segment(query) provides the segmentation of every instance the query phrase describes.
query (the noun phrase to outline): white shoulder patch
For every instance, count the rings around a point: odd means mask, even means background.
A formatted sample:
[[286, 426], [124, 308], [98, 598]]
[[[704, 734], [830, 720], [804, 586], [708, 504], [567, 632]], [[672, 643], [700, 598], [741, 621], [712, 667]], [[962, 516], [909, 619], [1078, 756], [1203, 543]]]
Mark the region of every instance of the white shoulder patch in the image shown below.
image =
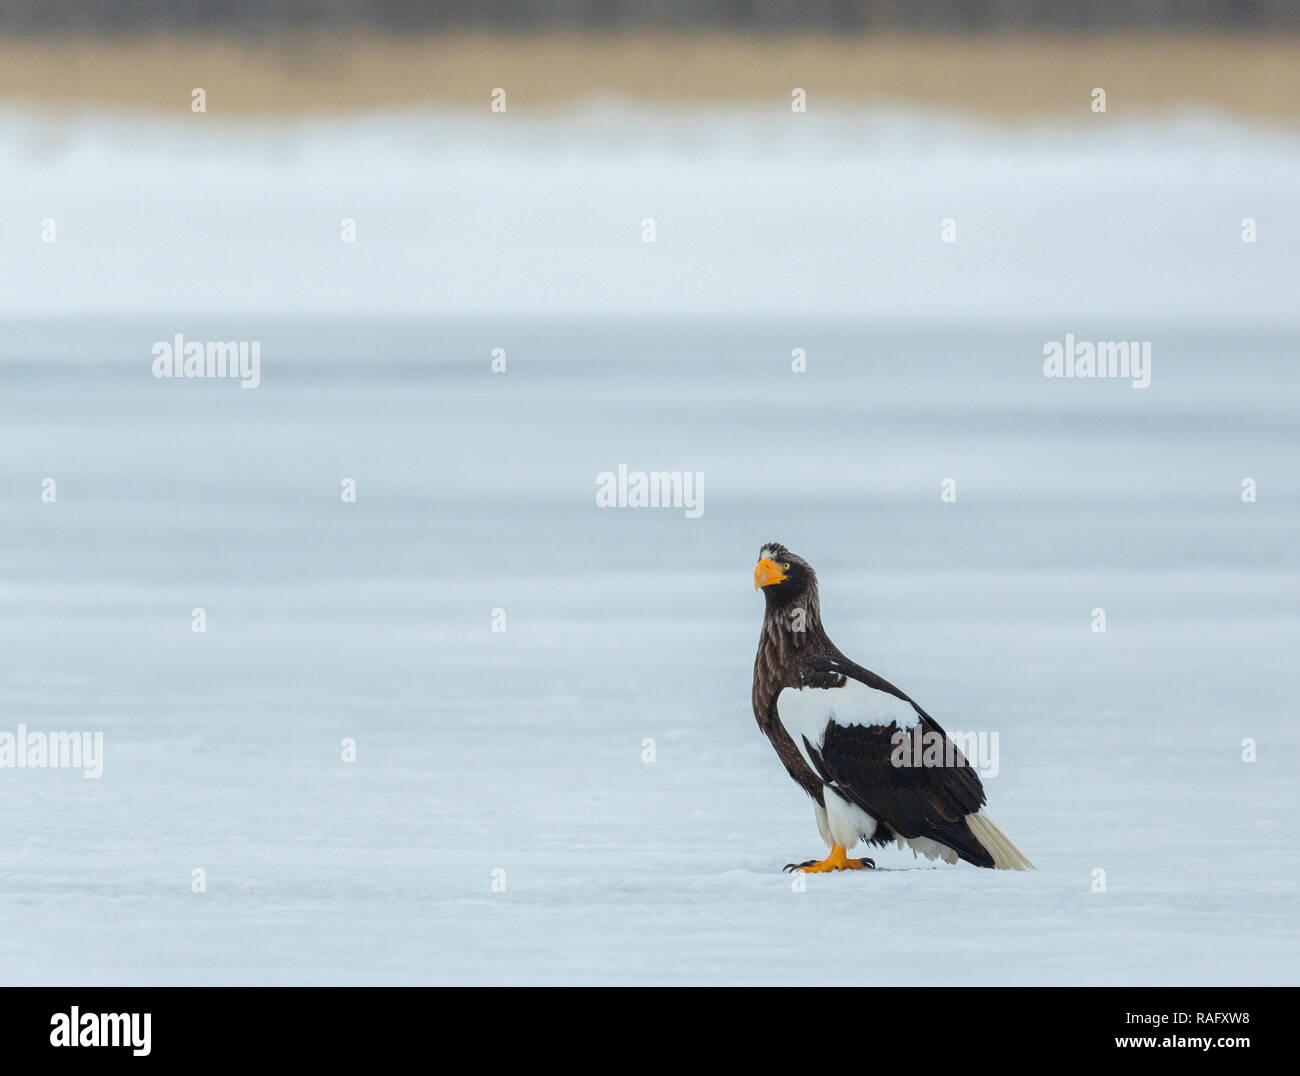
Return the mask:
[[783, 688], [776, 700], [777, 715], [783, 727], [810, 766], [815, 770], [804, 746], [804, 739], [819, 749], [823, 746], [826, 729], [832, 721], [843, 727], [857, 725], [865, 727], [888, 726], [892, 721], [902, 729], [909, 729], [919, 721], [919, 714], [909, 702], [891, 694], [872, 688], [853, 678], [847, 678], [843, 686], [831, 688]]

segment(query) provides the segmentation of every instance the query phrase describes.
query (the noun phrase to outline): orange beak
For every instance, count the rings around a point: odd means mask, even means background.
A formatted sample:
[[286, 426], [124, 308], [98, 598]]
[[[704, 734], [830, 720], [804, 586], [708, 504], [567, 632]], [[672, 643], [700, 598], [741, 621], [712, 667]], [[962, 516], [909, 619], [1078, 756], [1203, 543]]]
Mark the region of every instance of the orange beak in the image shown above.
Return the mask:
[[763, 558], [758, 561], [754, 573], [754, 584], [755, 590], [783, 581], [787, 578], [782, 571], [774, 562], [767, 558]]

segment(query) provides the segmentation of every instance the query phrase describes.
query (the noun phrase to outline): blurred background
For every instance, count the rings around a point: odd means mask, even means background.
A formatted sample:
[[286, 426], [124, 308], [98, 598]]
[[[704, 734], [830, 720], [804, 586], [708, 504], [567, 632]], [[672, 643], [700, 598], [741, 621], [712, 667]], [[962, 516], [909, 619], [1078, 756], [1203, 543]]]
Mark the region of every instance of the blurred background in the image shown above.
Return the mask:
[[938, 3], [481, 5], [320, 3], [176, 5], [126, 0], [85, 5], [12, 4], [0, 16], [0, 179], [10, 210], [0, 224], [1, 312], [362, 313], [429, 315], [602, 314], [969, 318], [1135, 313], [1144, 317], [1290, 319], [1297, 215], [1292, 211], [1300, 47], [1293, 4], [1216, 0], [1187, 4]]
[[218, 112], [357, 109], [443, 102], [479, 104], [485, 89], [509, 83], [520, 106], [612, 93], [664, 101], [769, 100], [803, 84], [822, 108], [833, 99], [908, 102], [1014, 115], [1078, 109], [1081, 93], [1105, 85], [1121, 109], [1190, 104], [1293, 119], [1300, 96], [1295, 50], [1300, 10], [1285, 0], [1144, 0], [1073, 3], [1057, 0], [824, 0], [792, 5], [774, 0], [526, 3], [365, 3], [360, 0], [175, 4], [157, 0], [103, 0], [77, 5], [16, 0], [0, 10], [0, 32], [6, 36], [0, 69], [0, 93], [42, 101], [143, 105], [171, 110], [180, 85], [201, 74]]
[[813, 29], [841, 32], [901, 28], [943, 31], [1074, 29], [1093, 27], [1111, 31], [1128, 27], [1256, 29], [1296, 25], [1295, 7], [1281, 0], [1126, 0], [1101, 0], [1081, 4], [1055, 0], [813, 0], [793, 6], [774, 0], [532, 0], [489, 0], [473, 4], [418, 0], [267, 0], [258, 4], [239, 0], [205, 0], [184, 5], [162, 0], [92, 0], [74, 6], [14, 0], [8, 6], [4, 22], [21, 29], [80, 28], [103, 31], [166, 27], [189, 31], [235, 29], [256, 32], [301, 27], [357, 28], [437, 31], [470, 25], [497, 28], [669, 28], [687, 30], [709, 27], [787, 31]]
[[[104, 731], [104, 775], [0, 769], [0, 920], [42, 927], [0, 932], [0, 979], [12, 983], [655, 982], [1295, 982], [1297, 944], [1296, 749], [1300, 348], [1300, 16], [1281, 0], [718, 3], [15, 3], [0, 7], [0, 728]], [[1001, 774], [989, 783], [992, 816], [1041, 870], [1013, 879], [879, 852], [880, 872], [793, 891], [780, 865], [819, 852], [812, 811], [754, 725], [748, 690], [762, 607], [749, 582], [759, 545], [782, 540], [818, 568], [828, 629], [844, 651], [907, 690], [949, 729], [999, 732]], [[1151, 385], [1043, 378], [1043, 347], [1066, 338], [1151, 342]], [[261, 385], [151, 377], [154, 343], [174, 337], [261, 344]], [[597, 509], [595, 476], [619, 468], [702, 472], [705, 513]]]

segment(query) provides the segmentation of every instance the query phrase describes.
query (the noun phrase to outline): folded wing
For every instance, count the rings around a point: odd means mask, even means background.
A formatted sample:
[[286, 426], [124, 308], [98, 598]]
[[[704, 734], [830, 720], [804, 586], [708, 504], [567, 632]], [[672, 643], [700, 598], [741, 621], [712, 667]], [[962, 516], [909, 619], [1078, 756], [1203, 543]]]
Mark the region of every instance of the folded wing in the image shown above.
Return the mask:
[[826, 660], [804, 674], [804, 687], [784, 689], [777, 700], [778, 717], [812, 768], [825, 781], [899, 837], [938, 842], [976, 865], [991, 866], [994, 859], [966, 824], [966, 817], [979, 811], [986, 799], [978, 774], [939, 725], [904, 693], [868, 670], [844, 660]]

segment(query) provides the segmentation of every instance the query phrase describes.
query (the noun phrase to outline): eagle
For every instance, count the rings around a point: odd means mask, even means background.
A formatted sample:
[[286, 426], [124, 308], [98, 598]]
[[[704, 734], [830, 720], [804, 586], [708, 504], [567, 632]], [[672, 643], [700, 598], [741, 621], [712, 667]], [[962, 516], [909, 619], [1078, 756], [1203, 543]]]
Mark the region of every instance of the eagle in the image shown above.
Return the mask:
[[754, 572], [754, 589], [763, 591], [766, 607], [754, 668], [752, 706], [757, 721], [789, 774], [814, 801], [818, 830], [831, 852], [825, 859], [786, 865], [786, 871], [822, 872], [875, 868], [872, 859], [848, 859], [847, 852], [860, 841], [881, 847], [893, 840], [917, 854], [951, 863], [963, 860], [978, 867], [1017, 870], [1034, 867], [982, 810], [987, 800], [978, 774], [937, 722], [899, 688], [846, 657], [830, 640], [821, 622], [817, 577], [809, 563], [776, 542], [763, 545]]

